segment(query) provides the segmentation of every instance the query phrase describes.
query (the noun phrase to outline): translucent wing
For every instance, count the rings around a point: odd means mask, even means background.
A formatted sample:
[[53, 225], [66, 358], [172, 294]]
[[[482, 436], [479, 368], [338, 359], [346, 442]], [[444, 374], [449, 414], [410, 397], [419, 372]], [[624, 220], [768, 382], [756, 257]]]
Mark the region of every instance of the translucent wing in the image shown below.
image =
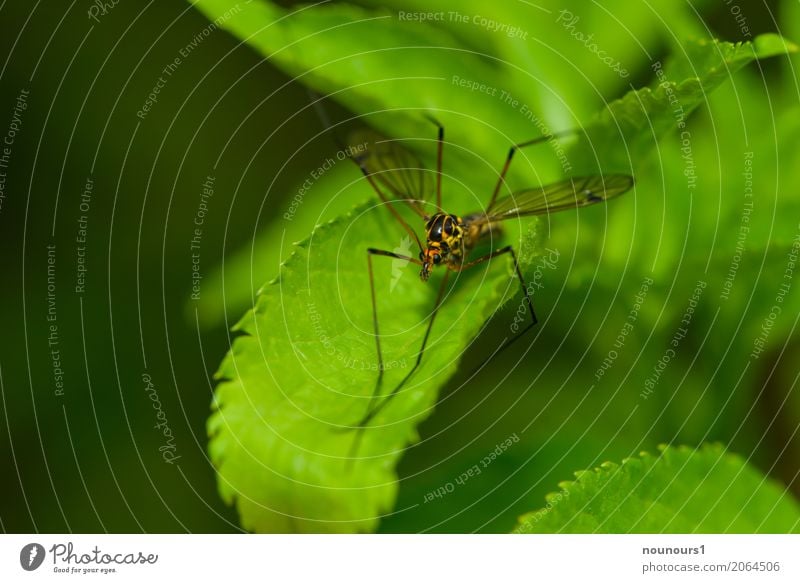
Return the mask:
[[434, 173], [427, 170], [419, 159], [402, 146], [400, 141], [392, 140], [370, 130], [360, 130], [350, 135], [349, 142], [350, 155], [368, 177], [373, 179], [395, 199], [404, 201], [420, 216], [427, 217], [423, 204], [435, 190]]
[[522, 216], [545, 214], [581, 207], [608, 200], [629, 190], [634, 185], [634, 178], [628, 175], [612, 174], [608, 175], [596, 175], [584, 177], [575, 177], [559, 182], [520, 191], [499, 200], [476, 220], [479, 222], [494, 222]]

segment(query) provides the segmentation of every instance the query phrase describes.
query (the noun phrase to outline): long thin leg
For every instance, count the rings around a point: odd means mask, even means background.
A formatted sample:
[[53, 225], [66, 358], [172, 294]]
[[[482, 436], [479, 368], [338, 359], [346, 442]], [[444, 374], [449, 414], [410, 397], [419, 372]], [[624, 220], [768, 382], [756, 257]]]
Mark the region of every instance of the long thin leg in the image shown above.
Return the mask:
[[[390, 200], [376, 184], [368, 170], [357, 156], [349, 156], [360, 169], [373, 189], [387, 206], [395, 218], [412, 237], [416, 241], [421, 251], [423, 246], [416, 233], [392, 205]], [[341, 138], [332, 125], [326, 112], [320, 103], [324, 98], [312, 90], [308, 90], [309, 95], [312, 100], [312, 104], [324, 127], [331, 130], [334, 141], [337, 145], [340, 151], [346, 152], [347, 148], [344, 141]]]
[[[420, 365], [424, 351], [430, 335], [434, 321], [444, 295], [449, 272], [446, 272], [439, 289], [433, 311], [430, 317], [419, 353], [413, 367], [393, 390], [389, 395], [368, 411], [355, 428], [357, 432], [350, 447], [349, 455], [346, 461], [346, 466], [351, 469], [356, 460], [355, 455], [358, 450], [366, 427], [369, 423], [391, 400], [401, 389]], [[370, 403], [378, 396], [382, 382], [383, 374], [382, 356], [379, 339], [374, 284], [372, 274], [371, 255], [380, 255], [403, 259], [419, 264], [420, 262], [411, 258], [376, 249], [369, 249], [370, 267], [370, 284], [372, 292], [373, 312], [373, 319], [379, 363], [379, 376]]]
[[[358, 428], [363, 430], [369, 423], [398, 393], [411, 377], [420, 365], [434, 322], [444, 296], [450, 272], [446, 272], [440, 285], [439, 289], [432, 313], [431, 313], [423, 340], [414, 365], [411, 369], [392, 391], [376, 405], [370, 409], [357, 425]], [[376, 334], [377, 332], [377, 322], [376, 324]]]
[[[389, 395], [368, 411], [364, 418], [358, 423], [358, 427], [363, 428], [382, 410], [401, 389], [420, 365], [422, 358], [431, 330], [445, 291], [449, 273], [448, 271], [442, 281], [415, 364], [412, 368]], [[531, 322], [525, 329], [499, 349], [493, 356], [509, 346], [526, 332], [538, 323], [530, 296], [515, 253], [513, 247], [509, 245], [460, 266], [459, 271], [463, 271], [503, 254], [507, 253], [511, 254], [516, 274], [522, 289], [524, 300], [531, 315]], [[372, 254], [382, 255], [419, 262], [408, 257], [398, 255], [390, 252], [373, 249], [369, 249], [370, 257], [370, 264], [369, 268], [373, 307], [373, 317], [379, 364], [379, 381], [374, 392], [373, 397], [378, 394], [383, 374], [383, 363], [380, 345], [375, 293], [371, 259]]]
[[521, 286], [524, 299], [531, 317], [531, 322], [522, 330], [509, 340], [506, 338], [500, 347], [471, 372], [470, 377], [485, 366], [486, 363], [506, 349], [518, 340], [538, 323], [528, 289], [521, 271], [518, 260], [512, 246], [509, 245], [474, 260], [461, 265], [459, 271], [463, 271], [477, 265], [485, 262], [493, 258], [506, 253], [510, 254], [513, 260], [515, 272]]
[[354, 162], [358, 165], [367, 180], [379, 197], [386, 205], [395, 218], [412, 237], [416, 242], [421, 251], [423, 248], [422, 244], [417, 234], [411, 227], [402, 217], [392, 204], [392, 202], [383, 192], [379, 187], [368, 170], [357, 158], [353, 157]]
[[554, 133], [546, 135], [513, 145], [509, 150], [506, 160], [499, 176], [491, 198], [487, 207], [487, 212], [489, 212], [494, 204], [497, 198], [501, 188], [505, 181], [505, 177], [515, 153], [518, 149], [534, 145], [548, 140], [561, 138], [570, 135], [575, 134], [578, 130], [573, 129]]
[[[378, 377], [376, 381], [370, 401], [370, 406], [381, 392], [384, 370], [377, 310], [377, 298], [374, 281], [374, 274], [372, 260], [373, 255], [381, 256], [404, 260], [420, 265], [421, 261], [408, 256], [401, 255], [393, 252], [372, 248], [368, 248], [368, 272], [369, 276], [372, 307], [373, 326], [376, 344], [376, 348], [378, 364]], [[350, 447], [350, 451], [345, 465], [351, 468], [354, 462], [356, 453], [361, 441], [364, 427], [360, 425], [357, 428], [357, 433]]]
[[[431, 330], [445, 291], [449, 273], [448, 271], [442, 281], [418, 356], [413, 367], [393, 390], [387, 396], [368, 412], [356, 426], [357, 433], [350, 448], [348, 465], [352, 465], [366, 427], [372, 420], [399, 392], [420, 365]], [[510, 346], [538, 323], [530, 296], [515, 253], [510, 245], [463, 264], [457, 271], [463, 271], [503, 254], [509, 253], [513, 260], [515, 272], [522, 289], [524, 300], [531, 315], [531, 322], [510, 340], [506, 339], [500, 347], [471, 372], [470, 378], [489, 361]], [[370, 279], [373, 296], [373, 312], [375, 324], [376, 342], [378, 337], [377, 313], [375, 309], [375, 298], [371, 267], [370, 265]], [[389, 252], [370, 249], [370, 253], [405, 258]], [[378, 378], [382, 378], [382, 358], [378, 340], [379, 360], [381, 368]], [[376, 385], [376, 391], [373, 395], [373, 399], [377, 396], [380, 385]]]
[[[367, 250], [368, 256], [368, 271], [369, 275], [372, 306], [373, 325], [375, 337], [378, 363], [378, 378], [373, 393], [372, 399], [376, 398], [380, 391], [382, 384], [384, 369], [380, 338], [377, 310], [377, 300], [374, 282], [374, 275], [372, 261], [372, 256], [375, 255], [389, 257], [408, 261], [415, 264], [420, 265], [420, 261], [414, 258], [379, 249], [370, 248]], [[371, 399], [370, 403], [374, 402]]]
[[444, 134], [444, 127], [435, 118], [430, 115], [426, 115], [427, 119], [437, 126], [438, 130], [437, 145], [437, 183], [436, 187], [437, 195], [437, 202], [436, 200], [437, 207], [440, 212], [442, 211], [442, 198], [441, 193], [442, 171], [443, 144]]

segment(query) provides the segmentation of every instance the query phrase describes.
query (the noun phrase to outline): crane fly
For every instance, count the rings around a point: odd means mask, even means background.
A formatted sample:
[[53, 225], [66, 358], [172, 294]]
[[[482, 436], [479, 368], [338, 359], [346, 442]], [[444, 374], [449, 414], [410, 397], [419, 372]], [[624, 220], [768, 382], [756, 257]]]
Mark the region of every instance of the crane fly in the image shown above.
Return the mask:
[[[488, 239], [493, 227], [505, 220], [550, 213], [587, 206], [611, 199], [629, 190], [635, 184], [632, 175], [611, 174], [574, 177], [550, 184], [521, 190], [503, 197], [499, 195], [511, 162], [518, 149], [572, 133], [550, 134], [511, 147], [485, 210], [463, 215], [447, 213], [442, 205], [442, 162], [444, 127], [432, 119], [438, 128], [436, 182], [432, 183], [431, 174], [414, 155], [398, 143], [369, 130], [356, 131], [350, 143], [369, 144], [366, 148], [349, 156], [359, 167], [370, 185], [398, 222], [411, 236], [419, 248], [418, 258], [375, 248], [367, 249], [374, 331], [378, 363], [378, 376], [368, 411], [355, 428], [363, 430], [403, 387], [420, 365], [436, 315], [443, 299], [449, 273], [463, 271], [502, 255], [508, 255], [513, 263], [515, 277], [519, 280], [526, 308], [531, 317], [530, 323], [508, 342], [499, 348], [498, 352], [536, 325], [537, 321], [530, 296], [514, 248], [508, 245], [471, 260], [470, 255], [478, 243]], [[427, 282], [433, 270], [441, 266], [447, 270], [442, 279], [415, 364], [395, 388], [373, 406], [381, 393], [384, 368], [381, 347], [372, 260], [376, 255], [407, 261], [420, 267], [419, 275], [422, 282]], [[392, 204], [392, 202], [403, 202], [423, 220], [425, 236], [424, 244], [415, 231]], [[431, 214], [425, 210], [435, 193], [435, 211]]]

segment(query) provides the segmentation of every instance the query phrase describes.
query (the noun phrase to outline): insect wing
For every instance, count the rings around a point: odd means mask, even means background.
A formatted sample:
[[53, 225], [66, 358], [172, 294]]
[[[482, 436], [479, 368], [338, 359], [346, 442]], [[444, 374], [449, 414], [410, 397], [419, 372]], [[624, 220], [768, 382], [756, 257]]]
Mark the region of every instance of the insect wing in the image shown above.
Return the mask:
[[369, 130], [362, 130], [353, 133], [350, 137], [350, 149], [352, 158], [358, 163], [362, 170], [387, 190], [397, 199], [408, 203], [411, 208], [421, 216], [426, 216], [423, 204], [435, 190], [434, 174], [426, 169], [420, 160], [399, 143]]
[[485, 214], [485, 221], [494, 222], [524, 216], [545, 214], [592, 205], [599, 202], [603, 202], [622, 194], [630, 189], [635, 182], [632, 176], [619, 174], [597, 175], [583, 177], [575, 177], [559, 182], [520, 191], [497, 201]]

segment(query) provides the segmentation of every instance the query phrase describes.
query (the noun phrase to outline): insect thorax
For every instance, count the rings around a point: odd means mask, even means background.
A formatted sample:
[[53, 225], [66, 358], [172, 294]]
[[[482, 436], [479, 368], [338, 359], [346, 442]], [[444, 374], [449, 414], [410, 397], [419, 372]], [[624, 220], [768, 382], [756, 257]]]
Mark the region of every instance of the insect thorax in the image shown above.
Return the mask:
[[459, 216], [442, 213], [437, 213], [429, 219], [426, 225], [426, 235], [428, 247], [441, 250], [442, 254], [447, 257], [452, 256], [459, 259], [463, 254], [464, 240], [464, 227], [463, 222]]

